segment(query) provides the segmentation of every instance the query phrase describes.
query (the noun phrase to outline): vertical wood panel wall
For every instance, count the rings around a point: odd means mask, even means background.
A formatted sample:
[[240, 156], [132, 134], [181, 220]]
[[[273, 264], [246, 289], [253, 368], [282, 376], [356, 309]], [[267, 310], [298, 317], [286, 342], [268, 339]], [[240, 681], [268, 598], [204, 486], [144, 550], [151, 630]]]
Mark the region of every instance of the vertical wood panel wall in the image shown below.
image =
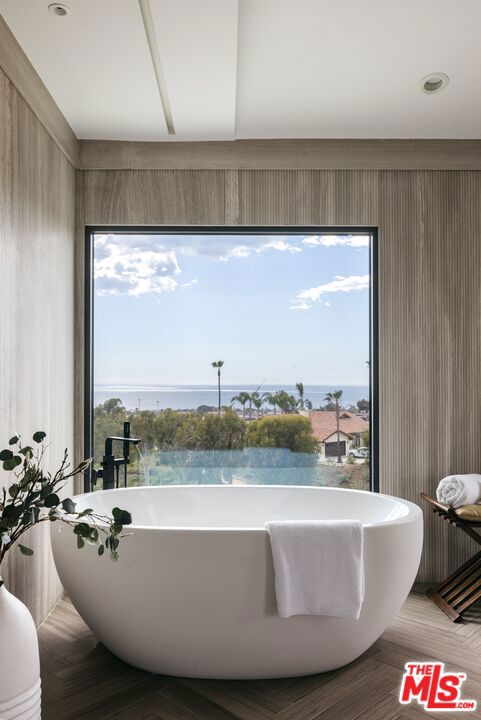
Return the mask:
[[[12, 84], [0, 70], [0, 413], [0, 443], [2, 448], [13, 432], [23, 432], [27, 439], [37, 429], [45, 430], [53, 444], [48, 453], [46, 465], [53, 469], [61, 458], [65, 447], [73, 448], [74, 340], [74, 234], [75, 171]], [[45, 617], [62, 592], [51, 556], [47, 523], [34, 529], [26, 542], [35, 550], [34, 558], [27, 558], [14, 548], [2, 573], [8, 588], [28, 605], [37, 623]], [[0, 485], [6, 480], [2, 470]]]
[[[481, 173], [477, 171], [233, 170], [93, 170], [78, 172], [77, 349], [82, 349], [83, 295], [83, 229], [85, 224], [286, 225], [374, 225], [379, 227], [380, 397], [380, 490], [418, 502], [420, 489], [434, 490], [438, 478], [451, 472], [481, 471]], [[420, 580], [438, 580], [473, 549], [458, 533], [426, 512], [426, 538]], [[83, 397], [81, 355], [78, 351], [76, 404], [80, 409]], [[76, 434], [80, 450], [83, 434], [82, 415], [78, 412]]]

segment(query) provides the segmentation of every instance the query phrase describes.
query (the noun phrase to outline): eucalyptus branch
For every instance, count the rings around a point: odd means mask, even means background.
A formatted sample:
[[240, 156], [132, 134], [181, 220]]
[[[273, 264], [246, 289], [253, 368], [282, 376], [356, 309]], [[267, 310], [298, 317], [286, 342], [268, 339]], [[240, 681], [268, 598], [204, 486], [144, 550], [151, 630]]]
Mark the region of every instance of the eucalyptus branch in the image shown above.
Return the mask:
[[89, 509], [77, 512], [75, 504], [71, 498], [60, 499], [59, 494], [65, 487], [66, 481], [82, 473], [89, 467], [91, 460], [85, 460], [72, 469], [68, 460], [68, 450], [66, 449], [59, 467], [54, 474], [44, 472], [41, 466], [47, 447], [44, 442], [46, 435], [42, 430], [33, 434], [32, 439], [36, 446], [22, 445], [21, 437], [16, 435], [9, 440], [9, 448], [0, 451], [0, 460], [4, 470], [13, 474], [15, 481], [8, 486], [2, 488], [0, 506], [0, 566], [8, 551], [16, 544], [24, 555], [31, 556], [34, 550], [18, 542], [23, 534], [38, 523], [61, 521], [72, 527], [77, 539], [77, 546], [80, 550], [87, 544], [97, 545], [100, 556], [108, 549], [112, 560], [117, 560], [120, 539], [126, 536], [123, 532], [124, 526], [131, 524], [132, 519], [129, 512], [116, 507], [112, 511], [112, 516], [100, 515]]

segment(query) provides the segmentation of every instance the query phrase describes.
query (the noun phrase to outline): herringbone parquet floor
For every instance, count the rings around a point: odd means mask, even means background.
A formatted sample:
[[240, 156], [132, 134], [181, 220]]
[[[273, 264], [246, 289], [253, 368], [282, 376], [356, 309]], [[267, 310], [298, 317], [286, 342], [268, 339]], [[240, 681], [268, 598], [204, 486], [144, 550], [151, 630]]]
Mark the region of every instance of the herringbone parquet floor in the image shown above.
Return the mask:
[[63, 600], [39, 629], [43, 688], [43, 720], [398, 720], [420, 720], [429, 716], [419, 705], [401, 706], [397, 701], [403, 665], [408, 660], [438, 659], [445, 662], [449, 669], [467, 672], [469, 677], [463, 686], [463, 697], [478, 699], [478, 710], [466, 714], [466, 720], [481, 719], [481, 610], [474, 610], [465, 622], [457, 625], [452, 623], [420, 593], [412, 593], [395, 621], [369, 651], [349, 666], [324, 675], [269, 681], [210, 681], [182, 679], [151, 675], [128, 666], [109, 653], [96, 639], [77, 614], [70, 602]]

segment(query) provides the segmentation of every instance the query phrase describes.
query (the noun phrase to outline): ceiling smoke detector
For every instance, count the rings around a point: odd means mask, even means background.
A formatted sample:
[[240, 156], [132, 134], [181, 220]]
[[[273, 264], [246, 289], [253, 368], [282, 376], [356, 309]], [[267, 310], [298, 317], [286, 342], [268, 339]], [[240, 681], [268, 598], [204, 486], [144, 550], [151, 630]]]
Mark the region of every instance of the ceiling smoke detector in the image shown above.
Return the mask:
[[57, 16], [63, 17], [71, 13], [71, 11], [69, 7], [63, 4], [57, 3], [52, 3], [48, 5], [48, 10], [53, 14]]
[[423, 92], [427, 94], [432, 94], [437, 93], [441, 91], [446, 87], [449, 82], [449, 77], [444, 73], [432, 73], [424, 78], [421, 82], [421, 87]]

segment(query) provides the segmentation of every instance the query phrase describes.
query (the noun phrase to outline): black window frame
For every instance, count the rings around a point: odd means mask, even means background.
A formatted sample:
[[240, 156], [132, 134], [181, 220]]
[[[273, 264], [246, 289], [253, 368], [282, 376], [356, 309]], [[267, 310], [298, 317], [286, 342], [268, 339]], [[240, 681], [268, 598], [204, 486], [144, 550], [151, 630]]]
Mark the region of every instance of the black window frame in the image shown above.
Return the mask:
[[[93, 343], [94, 319], [93, 305], [94, 301], [94, 281], [93, 274], [94, 246], [93, 239], [96, 234], [165, 234], [194, 235], [198, 234], [241, 235], [276, 235], [337, 234], [341, 235], [369, 234], [371, 238], [369, 256], [370, 288], [369, 319], [369, 377], [370, 381], [369, 390], [370, 414], [369, 418], [370, 446], [370, 475], [369, 479], [370, 491], [379, 493], [379, 344], [378, 235], [378, 228], [374, 226], [322, 226], [316, 225], [294, 226], [201, 226], [175, 225], [171, 226], [133, 225], [90, 225], [85, 227], [85, 269], [84, 286], [85, 290], [84, 305], [85, 309], [84, 320], [84, 457], [92, 457], [93, 451], [94, 367], [94, 347]], [[91, 491], [91, 472], [90, 467], [84, 478], [84, 492]]]

